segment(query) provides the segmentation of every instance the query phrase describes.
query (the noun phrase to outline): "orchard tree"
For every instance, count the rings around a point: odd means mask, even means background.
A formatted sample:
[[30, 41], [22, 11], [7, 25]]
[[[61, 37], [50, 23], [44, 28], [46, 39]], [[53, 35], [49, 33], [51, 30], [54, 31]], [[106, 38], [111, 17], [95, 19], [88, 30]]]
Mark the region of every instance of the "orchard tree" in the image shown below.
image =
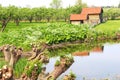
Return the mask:
[[26, 21], [27, 20], [27, 16], [28, 12], [27, 13], [28, 9], [29, 8], [21, 8], [20, 12], [21, 10], [21, 17], [23, 21]]
[[28, 19], [31, 24], [34, 17], [34, 10], [29, 8], [28, 7], [27, 15], [27, 19]]
[[34, 11], [34, 18], [36, 22], [40, 19], [38, 18], [40, 14], [39, 13], [39, 8], [35, 8], [31, 9]]
[[52, 18], [54, 12], [53, 8], [46, 8], [45, 13], [45, 18], [46, 18], [49, 23]]
[[87, 4], [86, 3], [82, 3], [82, 0], [76, 0], [76, 4], [73, 6], [68, 8], [71, 8], [71, 13], [76, 14], [80, 14], [82, 10], [82, 8], [88, 7], [87, 6]]
[[82, 2], [82, 0], [77, 0], [76, 3], [76, 5], [84, 7], [87, 7], [87, 4]]
[[33, 19], [34, 15], [34, 10], [33, 10], [29, 8], [22, 8], [21, 11], [23, 13], [21, 13], [24, 20], [27, 20], [31, 23]]
[[39, 8], [34, 8], [32, 9], [34, 13], [34, 17], [36, 22], [39, 21], [41, 21], [43, 18], [44, 20], [44, 18], [46, 14], [45, 13], [45, 9], [47, 8], [41, 7]]
[[118, 8], [104, 8], [104, 10], [103, 17], [108, 19], [112, 19], [113, 20], [120, 16], [120, 9]]
[[82, 5], [82, 0], [77, 0], [76, 3], [76, 5]]
[[21, 8], [16, 7], [15, 11], [13, 15], [14, 22], [16, 23], [16, 26], [19, 26], [19, 23], [22, 18], [22, 15]]
[[71, 13], [76, 14], [80, 14], [82, 10], [82, 6], [78, 5], [74, 5], [76, 6], [72, 6], [71, 9]]
[[53, 0], [50, 5], [51, 5], [52, 8], [57, 9], [61, 7], [61, 5], [62, 1], [60, 0]]
[[8, 23], [13, 16], [13, 15], [15, 11], [15, 6], [4, 7], [0, 6], [0, 18], [2, 27], [1, 31], [2, 33], [5, 29]]
[[65, 23], [67, 20], [67, 18], [68, 20], [70, 16], [70, 12], [69, 8], [65, 8], [67, 9], [63, 9], [63, 16]]

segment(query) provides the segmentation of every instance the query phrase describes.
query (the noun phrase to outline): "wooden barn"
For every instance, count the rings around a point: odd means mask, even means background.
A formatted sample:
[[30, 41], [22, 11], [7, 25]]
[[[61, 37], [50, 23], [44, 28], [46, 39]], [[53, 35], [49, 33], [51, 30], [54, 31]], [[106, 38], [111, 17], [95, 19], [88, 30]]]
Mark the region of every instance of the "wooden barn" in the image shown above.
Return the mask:
[[84, 24], [82, 23], [86, 24], [85, 23], [87, 24], [96, 25], [102, 22], [103, 18], [102, 19], [103, 15], [102, 17], [103, 13], [103, 9], [100, 7], [95, 7], [93, 8], [83, 8], [81, 14], [73, 14], [70, 16], [70, 20], [71, 24]]

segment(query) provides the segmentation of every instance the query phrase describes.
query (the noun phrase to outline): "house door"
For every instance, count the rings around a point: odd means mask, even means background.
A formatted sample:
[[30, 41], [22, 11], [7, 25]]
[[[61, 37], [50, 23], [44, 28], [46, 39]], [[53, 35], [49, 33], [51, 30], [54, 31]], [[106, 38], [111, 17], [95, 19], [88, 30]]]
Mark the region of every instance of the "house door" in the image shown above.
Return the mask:
[[83, 20], [82, 20], [79, 22], [83, 24]]

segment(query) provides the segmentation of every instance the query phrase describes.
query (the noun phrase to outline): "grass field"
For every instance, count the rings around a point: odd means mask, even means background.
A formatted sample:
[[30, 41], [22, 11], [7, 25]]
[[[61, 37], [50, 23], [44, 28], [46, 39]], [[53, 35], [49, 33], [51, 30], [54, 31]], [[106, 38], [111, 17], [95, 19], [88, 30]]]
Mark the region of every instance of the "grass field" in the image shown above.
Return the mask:
[[120, 20], [110, 20], [97, 26], [94, 28], [98, 31], [101, 31], [109, 33], [113, 32], [120, 31]]
[[[100, 34], [96, 33], [100, 31], [107, 33], [112, 33], [113, 35], [116, 31], [120, 31], [120, 20], [111, 20], [109, 21], [108, 21], [99, 25], [92, 29], [95, 29], [94, 33], [93, 31], [88, 28], [88, 24], [86, 28], [85, 27], [86, 25], [81, 26], [83, 25], [78, 26], [64, 23], [59, 23], [61, 22], [55, 23], [34, 23], [24, 22], [20, 23], [20, 26], [16, 26], [15, 23], [10, 23], [8, 24], [6, 30], [5, 28], [5, 32], [1, 33], [0, 34], [0, 46], [4, 45], [5, 44], [15, 44], [13, 45], [21, 47], [27, 50], [31, 49], [30, 48], [30, 43], [35, 41], [44, 40], [51, 42], [58, 42], [62, 41], [65, 42], [72, 40], [70, 41], [78, 40], [82, 38], [84, 39], [85, 38], [89, 35], [88, 39], [93, 38], [97, 36], [98, 38], [98, 36], [102, 37], [103, 35], [101, 36]], [[14, 74], [17, 76], [15, 77], [19, 77], [24, 70], [24, 66], [27, 64], [27, 60], [26, 59], [22, 59], [18, 61], [14, 68]], [[5, 61], [1, 61], [0, 64], [0, 69], [5, 63]], [[62, 53], [58, 51], [54, 54], [58, 53]], [[3, 56], [0, 52], [0, 57]], [[108, 37], [112, 35], [106, 35]], [[69, 50], [66, 48], [65, 48], [65, 50]], [[73, 47], [72, 50], [74, 51]], [[65, 51], [63, 52], [67, 53]], [[86, 46], [85, 47], [86, 49]]]
[[88, 29], [88, 25], [74, 25], [63, 22], [51, 23], [26, 23], [24, 22], [19, 25], [21, 26], [15, 26], [15, 23], [9, 23], [5, 31], [6, 32], [0, 33], [0, 44], [1, 46], [6, 44], [10, 44], [20, 47], [22, 47], [27, 50], [28, 49], [30, 48], [30, 44], [32, 44], [34, 42], [43, 42], [49, 44], [49, 45], [54, 44], [55, 44], [63, 42], [73, 41], [81, 39], [84, 39], [87, 33]]
[[94, 38], [98, 36], [98, 35], [102, 37], [103, 35], [104, 34], [100, 35], [102, 33], [98, 33], [100, 32], [105, 33], [106, 38], [107, 37], [111, 36], [112, 33], [112, 36], [115, 32], [120, 31], [120, 20], [110, 20], [106, 22], [96, 26], [94, 29], [96, 30], [93, 32], [87, 28], [84, 28], [88, 25], [78, 25], [78, 26], [65, 23], [66, 22], [49, 23], [39, 23], [41, 22], [37, 23], [33, 22], [34, 23], [25, 22], [21, 22], [19, 26], [16, 26], [16, 24], [12, 22], [10, 22], [7, 26], [5, 30], [5, 32], [1, 33], [0, 34], [0, 46], [4, 45], [5, 44], [12, 44], [19, 47], [23, 47], [27, 50], [30, 49], [30, 44], [35, 41], [35, 42], [38, 41], [42, 41], [49, 44], [54, 44], [64, 42], [74, 41], [76, 40], [85, 39], [87, 36], [88, 40], [89, 38], [94, 36]]
[[[17, 25], [13, 22], [9, 22], [6, 28], [5, 29], [4, 33], [11, 30], [21, 30], [23, 28], [29, 27], [27, 28], [31, 27], [44, 26], [48, 25], [47, 24], [42, 22], [43, 23], [37, 22], [31, 22], [33, 23], [27, 22], [20, 22], [19, 26], [15, 26]], [[1, 26], [0, 28], [1, 30]]]

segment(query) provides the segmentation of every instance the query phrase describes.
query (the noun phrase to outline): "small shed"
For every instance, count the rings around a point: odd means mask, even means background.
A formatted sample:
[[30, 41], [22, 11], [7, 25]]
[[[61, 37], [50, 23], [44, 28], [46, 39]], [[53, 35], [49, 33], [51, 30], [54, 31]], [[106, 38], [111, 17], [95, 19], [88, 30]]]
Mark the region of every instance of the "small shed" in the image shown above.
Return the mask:
[[73, 14], [70, 16], [70, 20], [71, 24], [81, 24], [85, 23], [93, 25], [96, 25], [102, 22], [103, 18], [102, 19], [103, 15], [102, 17], [103, 13], [103, 9], [100, 7], [95, 7], [93, 8], [83, 8], [81, 14]]
[[73, 24], [80, 24], [84, 23], [88, 20], [88, 16], [87, 16], [84, 14], [72, 14], [70, 17], [70, 23]]

